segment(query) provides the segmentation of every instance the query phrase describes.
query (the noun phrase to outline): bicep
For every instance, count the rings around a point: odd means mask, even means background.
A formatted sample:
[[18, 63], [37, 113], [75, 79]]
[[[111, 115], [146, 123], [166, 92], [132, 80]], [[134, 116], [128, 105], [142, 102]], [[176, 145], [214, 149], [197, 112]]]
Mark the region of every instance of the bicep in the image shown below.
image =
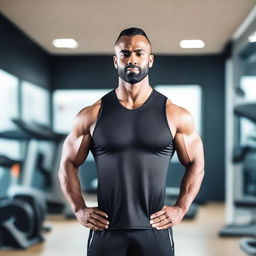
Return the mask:
[[90, 142], [91, 144], [91, 139], [90, 134], [84, 134], [77, 136], [76, 136], [71, 132], [66, 138], [63, 144], [62, 155], [62, 162], [68, 161], [72, 163], [73, 165], [77, 167], [81, 165], [86, 159], [89, 152]]
[[61, 162], [64, 163], [68, 161], [77, 167], [81, 165], [86, 159], [89, 152], [89, 150], [91, 142], [91, 138], [88, 125], [86, 125], [86, 121], [84, 117], [78, 114], [75, 118], [73, 125], [72, 131], [70, 132], [64, 141], [63, 145], [62, 152]]
[[174, 139], [174, 144], [177, 154], [178, 157], [180, 161], [184, 166], [188, 166], [192, 163], [204, 164], [204, 160], [203, 145], [202, 141], [195, 128], [194, 124], [194, 120], [191, 114], [187, 111], [186, 110], [180, 120], [178, 129]]
[[203, 158], [203, 145], [200, 137], [195, 130], [194, 131], [188, 134], [184, 133], [177, 133], [174, 140], [175, 150], [176, 148], [177, 155], [180, 161], [184, 166], [188, 166], [189, 165], [193, 162], [198, 163], [203, 163], [204, 159]]

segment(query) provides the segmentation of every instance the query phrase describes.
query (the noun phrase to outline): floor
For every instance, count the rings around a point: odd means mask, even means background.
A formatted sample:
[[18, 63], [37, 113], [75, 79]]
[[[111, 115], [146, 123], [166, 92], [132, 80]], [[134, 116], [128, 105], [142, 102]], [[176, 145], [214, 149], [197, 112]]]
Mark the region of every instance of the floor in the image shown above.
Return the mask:
[[[176, 256], [242, 256], [246, 255], [239, 249], [239, 242], [240, 238], [220, 238], [216, 235], [224, 224], [224, 203], [214, 203], [214, 202], [200, 207], [197, 217], [193, 220], [184, 220], [179, 224], [173, 227], [175, 248]], [[56, 215], [49, 215], [46, 222], [52, 225], [52, 231], [45, 234], [45, 242], [40, 244], [35, 245], [25, 251], [0, 251], [0, 256], [82, 256], [86, 256], [86, 249], [89, 230], [75, 220], [66, 220], [64, 217]], [[85, 196], [88, 206], [96, 206], [95, 195], [90, 196]]]

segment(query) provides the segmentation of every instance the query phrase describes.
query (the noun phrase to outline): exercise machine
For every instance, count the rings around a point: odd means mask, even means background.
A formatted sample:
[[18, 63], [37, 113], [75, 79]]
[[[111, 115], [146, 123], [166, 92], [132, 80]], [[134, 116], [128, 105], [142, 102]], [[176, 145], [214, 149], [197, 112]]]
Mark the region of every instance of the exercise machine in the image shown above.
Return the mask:
[[[248, 255], [252, 256], [256, 256], [256, 234], [254, 234], [254, 237], [244, 238], [241, 239], [240, 244], [240, 248]], [[250, 182], [250, 186], [248, 186], [248, 190], [246, 192], [251, 194], [256, 195], [256, 151], [255, 149], [255, 154], [252, 156], [254, 157], [251, 162], [249, 166], [249, 168], [253, 169], [253, 172], [247, 174], [246, 179]], [[255, 103], [253, 104], [249, 104], [243, 105], [239, 108], [235, 109], [236, 113], [249, 119], [256, 123], [256, 105]], [[254, 217], [254, 228], [256, 225], [256, 198], [255, 201], [252, 203], [252, 207], [254, 207], [255, 214]], [[251, 135], [251, 138], [255, 139], [255, 137]]]
[[247, 255], [252, 256], [256, 256], [256, 238], [245, 238], [241, 239], [240, 243], [240, 247]]
[[[48, 213], [55, 214], [59, 213], [64, 214], [66, 218], [75, 218], [70, 206], [65, 199], [60, 187], [58, 180], [58, 172], [60, 165], [61, 152], [63, 143], [66, 136], [66, 134], [55, 133], [52, 129], [35, 121], [25, 121], [18, 119], [12, 119], [18, 129], [13, 131], [5, 131], [0, 133], [0, 138], [26, 141], [26, 144], [24, 152], [24, 162], [22, 167], [21, 178], [20, 182], [23, 188], [28, 189], [32, 188], [32, 189], [36, 188], [46, 201]], [[10, 192], [14, 194], [20, 191], [20, 187], [17, 192], [14, 187]]]
[[[230, 186], [228, 191], [233, 193], [227, 197], [229, 207], [231, 203], [232, 211], [230, 216], [231, 223], [228, 223], [219, 233], [220, 236], [249, 236], [256, 237], [256, 145], [251, 144], [245, 145], [239, 145], [235, 147], [233, 151], [232, 164], [233, 170], [229, 170], [234, 172], [232, 176], [234, 180], [230, 180]], [[245, 118], [256, 124], [256, 103], [247, 103], [235, 106], [234, 111], [234, 115], [240, 118]], [[236, 224], [235, 215], [240, 210], [244, 210], [251, 212], [251, 216], [250, 221], [237, 223]], [[245, 242], [242, 243], [244, 246]]]
[[[0, 250], [17, 249], [25, 249], [37, 243], [46, 241], [43, 236], [44, 228], [43, 224], [46, 216], [46, 205], [42, 197], [37, 194], [24, 190], [11, 196], [8, 190], [6, 196], [0, 197]], [[9, 185], [9, 189], [14, 186], [19, 187], [18, 183], [18, 179], [20, 175], [21, 166], [24, 162], [12, 159], [4, 155], [0, 155], [0, 167], [11, 172], [11, 184]]]

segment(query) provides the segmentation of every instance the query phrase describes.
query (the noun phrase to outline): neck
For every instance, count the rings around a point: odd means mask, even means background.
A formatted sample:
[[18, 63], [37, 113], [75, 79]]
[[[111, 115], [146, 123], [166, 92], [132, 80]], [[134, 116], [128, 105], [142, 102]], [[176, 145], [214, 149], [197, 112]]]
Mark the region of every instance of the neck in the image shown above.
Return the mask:
[[132, 105], [142, 102], [144, 102], [148, 97], [152, 91], [152, 87], [150, 85], [148, 80], [148, 76], [146, 76], [143, 80], [135, 84], [131, 84], [126, 82], [119, 77], [119, 83], [117, 89], [115, 90], [117, 95], [118, 99], [122, 101], [127, 102]]

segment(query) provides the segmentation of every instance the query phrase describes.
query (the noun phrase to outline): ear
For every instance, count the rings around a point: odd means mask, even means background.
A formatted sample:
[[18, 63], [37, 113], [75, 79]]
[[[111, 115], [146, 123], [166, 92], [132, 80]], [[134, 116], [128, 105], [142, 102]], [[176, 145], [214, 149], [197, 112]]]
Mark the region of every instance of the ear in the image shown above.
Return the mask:
[[155, 55], [151, 54], [149, 56], [149, 68], [152, 68], [153, 66], [154, 60], [154, 56]]
[[113, 56], [113, 60], [115, 68], [116, 70], [117, 68], [117, 59], [115, 55]]

